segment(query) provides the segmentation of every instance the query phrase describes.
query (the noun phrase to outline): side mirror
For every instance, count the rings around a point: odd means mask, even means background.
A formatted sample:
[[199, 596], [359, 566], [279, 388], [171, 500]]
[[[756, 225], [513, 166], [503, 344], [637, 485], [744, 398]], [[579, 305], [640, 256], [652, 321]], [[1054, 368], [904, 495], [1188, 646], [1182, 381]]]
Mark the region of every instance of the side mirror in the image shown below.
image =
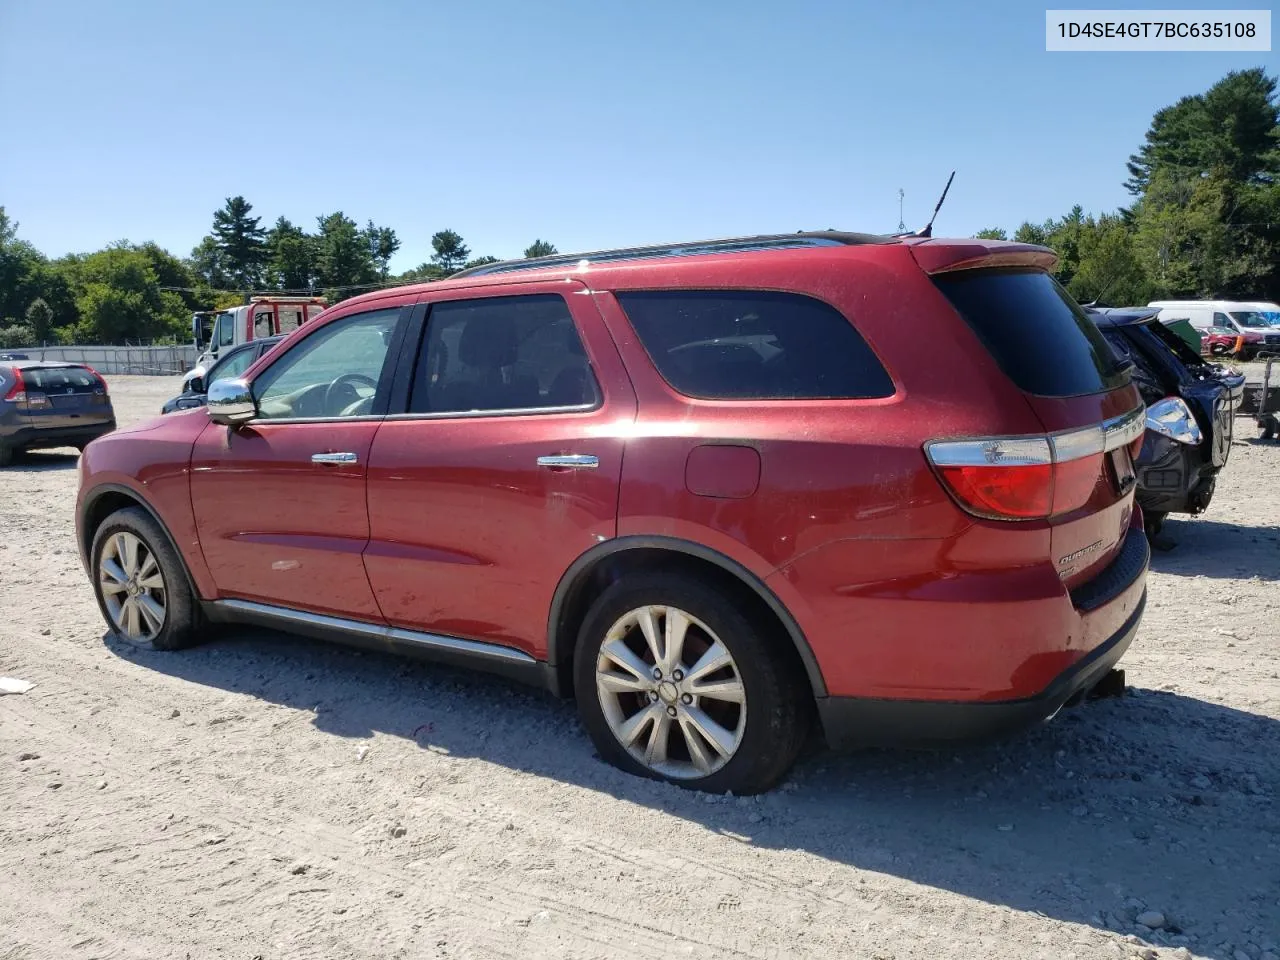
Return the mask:
[[190, 379], [187, 384], [186, 392], [193, 393], [207, 393], [204, 382], [203, 377], [199, 376], [195, 376]]
[[210, 419], [215, 422], [232, 426], [246, 422], [257, 416], [257, 409], [249, 384], [242, 379], [219, 379], [210, 385], [206, 401]]

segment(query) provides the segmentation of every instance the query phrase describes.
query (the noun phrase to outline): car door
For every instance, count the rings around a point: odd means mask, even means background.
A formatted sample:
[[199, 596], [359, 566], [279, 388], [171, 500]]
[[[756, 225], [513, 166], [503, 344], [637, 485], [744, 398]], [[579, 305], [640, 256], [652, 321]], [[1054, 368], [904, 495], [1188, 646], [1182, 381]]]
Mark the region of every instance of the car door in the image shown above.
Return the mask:
[[407, 297], [352, 312], [320, 325], [263, 368], [252, 372], [252, 391], [259, 411], [256, 418], [235, 428], [210, 422], [194, 445], [191, 469], [191, 493], [201, 546], [221, 598], [246, 599], [291, 608], [370, 621], [382, 620], [360, 558], [370, 536], [364, 483], [369, 454], [388, 402], [391, 375], [411, 309]]
[[635, 419], [635, 397], [613, 343], [583, 285], [557, 281], [450, 292], [430, 298], [417, 357], [405, 378], [405, 412], [389, 415], [375, 439], [369, 462], [370, 541], [364, 560], [381, 612], [392, 625], [448, 636], [495, 643], [544, 658], [547, 616], [557, 582], [573, 561], [592, 546], [615, 536], [618, 492], [626, 427]]

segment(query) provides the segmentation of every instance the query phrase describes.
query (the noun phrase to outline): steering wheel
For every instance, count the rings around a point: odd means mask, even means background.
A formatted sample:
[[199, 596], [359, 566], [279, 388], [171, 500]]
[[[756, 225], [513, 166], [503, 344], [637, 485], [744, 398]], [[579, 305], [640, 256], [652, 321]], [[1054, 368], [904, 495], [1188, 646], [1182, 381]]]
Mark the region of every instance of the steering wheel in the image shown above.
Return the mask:
[[362, 383], [370, 387], [376, 392], [377, 382], [366, 375], [355, 373], [348, 373], [340, 376], [331, 382], [324, 392], [324, 405], [325, 415], [329, 415], [363, 399], [355, 388], [355, 383]]

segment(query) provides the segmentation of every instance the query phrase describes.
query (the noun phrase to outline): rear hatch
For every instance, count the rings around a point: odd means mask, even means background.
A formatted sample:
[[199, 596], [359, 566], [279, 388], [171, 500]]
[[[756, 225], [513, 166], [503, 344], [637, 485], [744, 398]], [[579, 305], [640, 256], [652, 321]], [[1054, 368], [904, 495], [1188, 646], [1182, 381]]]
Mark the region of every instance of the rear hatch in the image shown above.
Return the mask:
[[[1144, 407], [1129, 375], [1090, 318], [1044, 269], [1054, 261], [1052, 253], [1042, 248], [1011, 244], [951, 245], [951, 255], [944, 249], [915, 249], [917, 259], [1022, 395], [1046, 433], [1043, 438], [1018, 438], [1006, 447], [1015, 462], [1036, 465], [1049, 484], [1048, 506], [1022, 516], [1026, 519], [1042, 519], [1051, 526], [1051, 555], [1060, 576], [1070, 589], [1093, 577], [1116, 556], [1129, 530], [1136, 484], [1131, 456], [1143, 433]], [[984, 454], [991, 463], [990, 444]]]
[[113, 414], [105, 383], [91, 368], [75, 365], [25, 366], [20, 369], [25, 397], [19, 408], [28, 424], [39, 429], [72, 429], [78, 427], [92, 427], [112, 420]]

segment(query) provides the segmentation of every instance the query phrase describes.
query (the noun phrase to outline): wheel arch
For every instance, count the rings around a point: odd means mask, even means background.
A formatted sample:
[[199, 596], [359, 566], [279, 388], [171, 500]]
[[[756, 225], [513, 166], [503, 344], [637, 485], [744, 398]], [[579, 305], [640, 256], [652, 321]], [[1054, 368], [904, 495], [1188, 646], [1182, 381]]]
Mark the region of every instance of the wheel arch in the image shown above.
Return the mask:
[[121, 484], [105, 483], [95, 487], [81, 499], [78, 509], [78, 530], [80, 555], [86, 571], [93, 577], [91, 550], [96, 531], [107, 517], [118, 510], [130, 507], [141, 508], [158, 526], [179, 559], [193, 596], [199, 598], [200, 592], [187, 560], [167, 524], [154, 507], [134, 490]]
[[621, 537], [601, 543], [582, 554], [561, 577], [554, 594], [548, 618], [547, 637], [547, 682], [557, 696], [571, 696], [573, 690], [572, 665], [578, 630], [592, 602], [607, 585], [625, 573], [660, 565], [668, 569], [674, 564], [685, 568], [695, 575], [700, 573], [743, 591], [766, 611], [789, 640], [792, 649], [801, 663], [813, 697], [826, 697], [825, 683], [811, 647], [795, 619], [769, 587], [742, 564], [719, 552], [696, 543], [666, 536], [633, 535]]

